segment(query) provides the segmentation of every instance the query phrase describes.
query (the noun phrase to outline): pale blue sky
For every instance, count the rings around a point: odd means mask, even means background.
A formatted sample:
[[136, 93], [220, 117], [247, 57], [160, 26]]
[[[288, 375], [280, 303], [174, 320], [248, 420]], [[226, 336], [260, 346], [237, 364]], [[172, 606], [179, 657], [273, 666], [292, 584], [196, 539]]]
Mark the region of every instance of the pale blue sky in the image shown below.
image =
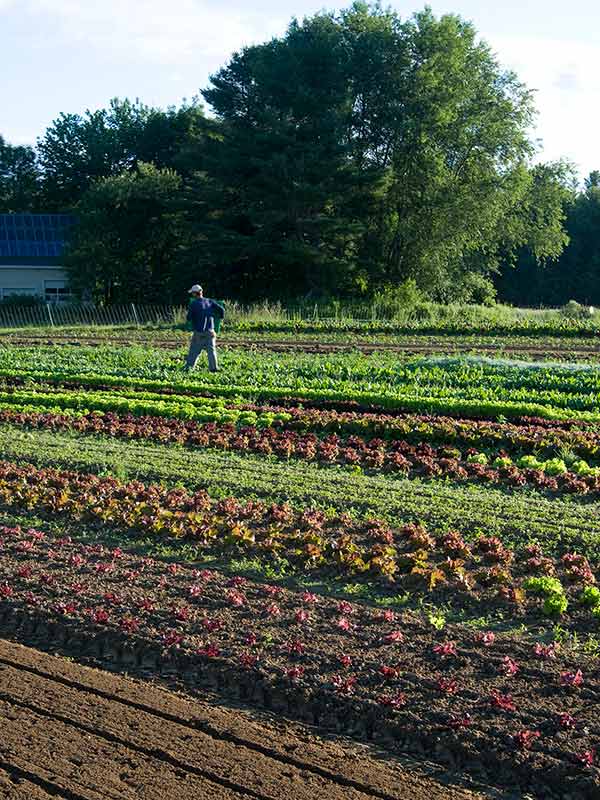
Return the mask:
[[[105, 106], [112, 96], [139, 98], [147, 104], [166, 106], [191, 97], [207, 84], [209, 74], [225, 62], [235, 49], [283, 32], [291, 17], [351, 4], [313, 0], [193, 0], [0, 0], [0, 132], [12, 143], [33, 143], [60, 111], [73, 112]], [[582, 175], [600, 167], [600, 3], [594, 0], [445, 0], [433, 0], [429, 3], [437, 15], [451, 11], [473, 21], [480, 34], [492, 45], [502, 63], [514, 69], [531, 88], [537, 89], [538, 123], [535, 135], [542, 140], [541, 157], [548, 159], [567, 158], [576, 163]], [[389, 4], [405, 17], [424, 5], [416, 0], [394, 0]]]

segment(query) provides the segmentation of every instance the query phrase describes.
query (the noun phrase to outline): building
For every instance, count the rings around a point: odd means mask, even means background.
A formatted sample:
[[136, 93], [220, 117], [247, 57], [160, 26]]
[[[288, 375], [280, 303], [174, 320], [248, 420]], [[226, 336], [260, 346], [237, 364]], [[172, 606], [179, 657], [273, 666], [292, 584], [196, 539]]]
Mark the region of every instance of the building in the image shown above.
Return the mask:
[[71, 298], [66, 271], [60, 264], [67, 230], [74, 220], [72, 216], [60, 214], [43, 214], [15, 213], [13, 214], [0, 214], [0, 301], [12, 296], [37, 296], [50, 303], [68, 302]]

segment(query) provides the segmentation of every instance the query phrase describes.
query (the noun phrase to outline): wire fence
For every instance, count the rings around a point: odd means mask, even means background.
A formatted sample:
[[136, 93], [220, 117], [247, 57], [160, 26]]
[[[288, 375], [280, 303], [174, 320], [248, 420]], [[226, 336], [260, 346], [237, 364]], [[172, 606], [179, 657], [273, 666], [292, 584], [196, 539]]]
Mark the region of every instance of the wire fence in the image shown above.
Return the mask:
[[105, 307], [97, 307], [89, 304], [77, 305], [42, 304], [29, 307], [21, 306], [0, 306], [0, 328], [47, 327], [138, 325], [176, 324], [185, 319], [185, 308], [175, 306], [159, 306], [128, 304]]
[[[598, 330], [597, 316], [587, 315], [584, 319], [568, 320], [561, 309], [523, 309], [500, 306], [493, 307], [429, 304], [412, 307], [393, 308], [383, 306], [379, 303], [329, 303], [292, 306], [268, 302], [246, 305], [224, 300], [228, 328], [264, 325], [274, 327], [291, 323], [325, 323], [329, 325], [376, 324], [414, 328], [455, 325], [478, 328], [551, 325], [565, 326], [570, 322], [577, 328]], [[51, 303], [26, 306], [0, 303], [0, 329], [112, 326], [171, 326], [185, 323], [187, 306], [179, 305], [145, 305], [133, 303], [100, 307], [90, 304], [67, 304]]]
[[[66, 304], [48, 303], [29, 306], [0, 304], [0, 328], [54, 327], [150, 325], [173, 325], [183, 323], [186, 315], [186, 307], [169, 305], [148, 305], [128, 304], [100, 307], [90, 304]], [[354, 321], [369, 321], [383, 317], [374, 306], [335, 307], [314, 305], [286, 308], [277, 303], [247, 306], [226, 302], [227, 317], [230, 324], [243, 321], [281, 322], [298, 321], [338, 321], [350, 319]]]

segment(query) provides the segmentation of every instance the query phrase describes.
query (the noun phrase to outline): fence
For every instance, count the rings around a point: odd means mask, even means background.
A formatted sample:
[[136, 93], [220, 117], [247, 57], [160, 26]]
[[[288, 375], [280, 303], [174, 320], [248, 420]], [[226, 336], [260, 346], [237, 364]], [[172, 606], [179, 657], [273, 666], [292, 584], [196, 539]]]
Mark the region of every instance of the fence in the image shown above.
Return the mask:
[[[279, 303], [266, 302], [247, 306], [233, 301], [225, 301], [227, 322], [230, 329], [243, 324], [285, 324], [291, 322], [321, 322], [337, 324], [358, 323], [377, 323], [411, 327], [443, 325], [464, 325], [487, 328], [497, 326], [534, 325], [565, 325], [565, 316], [559, 309], [516, 309], [500, 306], [491, 308], [428, 304], [421, 307], [390, 309], [375, 303], [328, 303], [286, 307]], [[74, 305], [66, 304], [42, 304], [29, 307], [0, 303], [0, 329], [35, 327], [48, 327], [174, 325], [185, 321], [186, 306], [125, 304], [106, 307], [97, 307], [91, 304]], [[580, 327], [598, 328], [594, 317], [588, 317]]]
[[106, 307], [98, 307], [91, 305], [77, 305], [41, 304], [29, 307], [21, 306], [0, 305], [0, 328], [47, 327], [137, 325], [174, 324], [184, 319], [185, 311], [183, 307], [167, 306], [151, 306], [130, 304]]
[[[136, 325], [172, 325], [182, 322], [185, 318], [186, 308], [182, 306], [166, 306], [129, 304], [101, 307], [90, 304], [75, 305], [50, 303], [31, 306], [9, 305], [0, 304], [0, 328], [103, 326]], [[230, 324], [243, 321], [263, 321], [280, 322], [308, 320], [373, 320], [377, 315], [373, 306], [352, 307], [344, 308], [314, 305], [290, 308], [268, 303], [247, 306], [226, 302], [227, 317]]]

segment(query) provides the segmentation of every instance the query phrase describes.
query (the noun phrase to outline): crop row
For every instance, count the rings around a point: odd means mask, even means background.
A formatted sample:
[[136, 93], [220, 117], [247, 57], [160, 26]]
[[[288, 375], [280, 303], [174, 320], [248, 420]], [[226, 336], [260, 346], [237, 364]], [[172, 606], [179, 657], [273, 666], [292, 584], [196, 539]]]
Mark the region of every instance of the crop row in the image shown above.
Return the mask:
[[570, 472], [564, 460], [557, 458], [539, 461], [532, 455], [525, 456], [515, 462], [502, 450], [493, 458], [471, 448], [463, 452], [452, 446], [433, 447], [426, 443], [414, 445], [402, 440], [390, 441], [352, 436], [344, 438], [332, 433], [321, 439], [314, 434], [251, 426], [236, 428], [233, 424], [197, 423], [158, 417], [121, 416], [112, 412], [70, 415], [33, 411], [0, 410], [0, 421], [35, 429], [70, 430], [88, 434], [102, 434], [127, 440], [138, 439], [182, 444], [187, 446], [272, 455], [285, 459], [294, 458], [326, 464], [346, 465], [356, 469], [366, 469], [427, 478], [448, 478], [454, 481], [471, 481], [517, 487], [528, 485], [547, 491], [583, 494], [600, 492], [600, 469], [591, 467], [581, 459], [573, 460]]
[[[502, 448], [521, 455], [533, 452], [553, 458], [558, 450], [569, 450], [582, 458], [595, 459], [600, 453], [600, 435], [595, 425], [575, 420], [559, 422], [540, 418], [526, 418], [512, 423], [419, 414], [390, 414], [352, 410], [358, 404], [348, 401], [338, 404], [348, 409], [303, 406], [300, 398], [291, 398], [284, 406], [249, 403], [240, 398], [226, 399], [193, 395], [188, 392], [178, 393], [174, 389], [155, 392], [124, 388], [94, 389], [83, 383], [60, 388], [28, 383], [27, 388], [11, 388], [0, 392], [0, 408], [14, 408], [20, 411], [36, 409], [46, 411], [109, 411], [140, 416], [156, 416], [240, 425], [273, 426], [293, 430], [374, 436], [386, 439], [404, 439], [413, 443], [425, 442], [484, 448]], [[23, 378], [13, 377], [7, 383], [23, 383]]]
[[486, 766], [501, 767], [535, 783], [546, 780], [572, 791], [592, 790], [599, 776], [594, 749], [600, 730], [594, 708], [600, 697], [600, 687], [592, 662], [567, 656], [555, 641], [517, 639], [484, 631], [476, 633], [457, 626], [438, 632], [410, 614], [378, 610], [345, 601], [330, 600], [308, 592], [299, 593], [206, 570], [196, 570], [174, 563], [167, 565], [99, 545], [81, 546], [68, 539], [48, 539], [41, 531], [0, 527], [0, 624], [18, 635], [19, 630], [58, 635], [64, 648], [74, 644], [98, 650], [112, 636], [121, 654], [125, 648], [134, 660], [173, 659], [183, 674], [193, 673], [195, 686], [237, 691], [245, 699], [288, 711], [325, 727], [332, 725], [401, 749], [423, 748], [430, 757], [441, 756], [435, 744], [442, 735], [454, 760], [488, 759]]
[[183, 375], [180, 360], [171, 354], [137, 348], [65, 348], [6, 348], [0, 355], [0, 375], [11, 376], [16, 374], [41, 380], [85, 380], [103, 385], [137, 385], [158, 391], [165, 386], [213, 393], [225, 397], [239, 396], [275, 399], [293, 396], [307, 400], [343, 401], [352, 398], [363, 404], [373, 404], [410, 411], [451, 412], [482, 416], [535, 416], [565, 418], [576, 416], [594, 421], [598, 420], [598, 395], [600, 391], [600, 370], [592, 367], [531, 364], [467, 358], [443, 359], [427, 358], [404, 360], [393, 354], [366, 355], [358, 353], [320, 355], [259, 353], [241, 349], [228, 351], [223, 372], [213, 376], [202, 372]]
[[559, 555], [568, 549], [585, 553], [589, 558], [600, 559], [600, 504], [588, 498], [575, 502], [571, 496], [547, 495], [531, 491], [507, 492], [493, 486], [442, 481], [426, 481], [351, 471], [345, 468], [319, 465], [311, 462], [268, 458], [250, 453], [197, 449], [191, 459], [189, 449], [150, 441], [123, 440], [100, 435], [92, 436], [75, 432], [39, 429], [32, 431], [4, 423], [0, 425], [0, 447], [5, 459], [47, 467], [114, 475], [125, 481], [130, 477], [169, 486], [184, 486], [193, 492], [202, 486], [216, 499], [234, 496], [271, 503], [289, 502], [297, 510], [312, 507], [343, 510], [359, 518], [376, 517], [385, 519], [397, 527], [410, 522], [424, 522], [436, 531], [461, 530], [470, 537], [480, 534], [497, 535], [512, 546], [521, 546], [538, 540], [551, 553]]
[[231, 423], [239, 425], [257, 425], [262, 427], [289, 421], [290, 415], [283, 409], [276, 411], [242, 408], [240, 403], [227, 403], [219, 398], [177, 396], [146, 392], [119, 394], [114, 391], [59, 391], [42, 388], [0, 391], [0, 409], [6, 409], [75, 412], [113, 412], [140, 416], [149, 415], [160, 417], [208, 422]]
[[203, 556], [258, 557], [277, 563], [285, 562], [298, 572], [323, 576], [339, 574], [380, 581], [391, 588], [469, 606], [501, 605], [512, 613], [557, 618], [569, 614], [574, 623], [600, 617], [600, 590], [595, 590], [595, 569], [584, 556], [568, 551], [559, 558], [551, 558], [535, 543], [517, 552], [505, 546], [498, 537], [480, 537], [470, 544], [457, 531], [435, 536], [416, 523], [395, 529], [381, 520], [356, 521], [346, 515], [328, 518], [325, 513], [311, 508], [300, 513], [285, 505], [271, 505], [227, 499], [215, 503], [205, 492], [188, 493], [181, 489], [171, 489], [136, 482], [125, 484], [111, 478], [3, 463], [0, 467], [0, 506], [10, 509], [35, 509], [38, 514], [67, 517], [83, 522], [95, 522], [119, 530], [170, 537], [193, 542]]

